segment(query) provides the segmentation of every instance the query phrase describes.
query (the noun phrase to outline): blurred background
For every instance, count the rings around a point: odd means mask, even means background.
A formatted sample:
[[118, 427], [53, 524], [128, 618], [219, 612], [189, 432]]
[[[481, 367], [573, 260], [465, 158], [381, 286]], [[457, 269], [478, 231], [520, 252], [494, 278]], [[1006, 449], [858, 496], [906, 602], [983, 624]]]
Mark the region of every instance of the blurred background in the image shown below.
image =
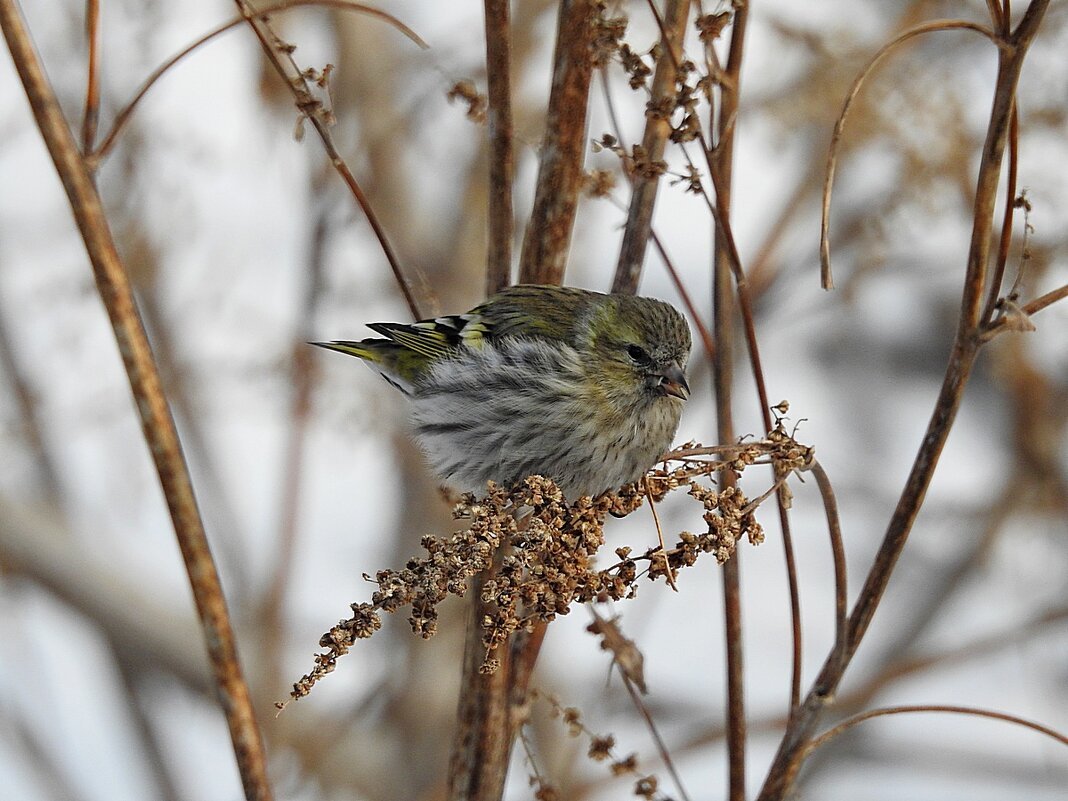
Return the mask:
[[[374, 589], [361, 574], [403, 565], [425, 533], [446, 534], [455, 524], [405, 432], [404, 407], [390, 387], [352, 359], [307, 348], [306, 340], [365, 337], [364, 322], [410, 319], [381, 251], [311, 132], [298, 142], [294, 105], [247, 29], [235, 28], [177, 64], [144, 98], [98, 178], [166, 382], [265, 733], [277, 798], [403, 801], [441, 798], [460, 672], [464, 602], [451, 600], [434, 640], [414, 638], [401, 615], [354, 649], [310, 696], [275, 716], [273, 705], [311, 665], [319, 636]], [[0, 61], [0, 673], [0, 798], [234, 800], [242, 794], [225, 725], [216, 705], [184, 570], [106, 317], [65, 199], [7, 54]], [[842, 148], [831, 227], [837, 291], [818, 289], [819, 201], [830, 134], [851, 81], [879, 47], [909, 25], [950, 16], [988, 24], [985, 2], [752, 2], [736, 136], [732, 221], [757, 302], [757, 323], [771, 401], [790, 400], [790, 422], [831, 474], [841, 508], [854, 597], [880, 540], [930, 416], [954, 331], [970, 230], [975, 177], [995, 79], [996, 51], [983, 37], [964, 31], [931, 34], [899, 50], [876, 71], [854, 106]], [[1035, 316], [1036, 333], [1002, 335], [985, 348], [926, 503], [884, 602], [839, 695], [843, 712], [890, 704], [935, 703], [986, 707], [1068, 729], [1068, 303]], [[332, 65], [333, 136], [372, 201], [404, 265], [424, 274], [443, 311], [462, 312], [484, 297], [487, 130], [446, 94], [461, 79], [485, 91], [482, 3], [382, 2], [431, 45], [425, 52], [375, 18], [301, 8], [274, 18], [303, 68]], [[928, 715], [891, 717], [857, 727], [809, 762], [800, 795], [828, 799], [1062, 799], [1068, 782], [1068, 750], [1030, 731], [991, 720]], [[724, 661], [720, 570], [711, 558], [680, 575], [678, 594], [651, 583], [615, 611], [644, 654], [649, 704], [693, 800], [724, 797]], [[1030, 200], [1030, 256], [1021, 282], [1024, 302], [1068, 281], [1068, 8], [1053, 4], [1021, 78], [1019, 186]], [[788, 707], [791, 647], [788, 598], [778, 526], [766, 509], [767, 542], [741, 548], [752, 795], [773, 755]], [[609, 733], [677, 798], [646, 729], [577, 608], [551, 625], [534, 684], [580, 710], [591, 731]], [[158, 64], [236, 13], [224, 0], [170, 2], [102, 3], [102, 132]], [[517, 242], [531, 206], [556, 22], [554, 2], [513, 3]], [[833, 574], [820, 501], [812, 481], [795, 485], [793, 520], [805, 631], [805, 688], [833, 640]], [[580, 206], [566, 282], [601, 291], [610, 287], [629, 195], [614, 154], [589, 150], [586, 167], [617, 173], [617, 189]], [[75, 129], [83, 106], [86, 53], [83, 3], [24, 1], [24, 11], [53, 84]], [[665, 182], [654, 225], [706, 323], [710, 316], [711, 225], [702, 200]], [[538, 768], [569, 799], [624, 798], [633, 780], [614, 778], [536, 702], [529, 734]], [[605, 98], [611, 95], [627, 146], [641, 137], [645, 100], [615, 64], [591, 91], [590, 140], [613, 131]], [[715, 441], [715, 417], [706, 355], [697, 349], [680, 440]], [[607, 526], [610, 547], [649, 548], [657, 535], [645, 510]], [[644, 54], [658, 37], [645, 3], [608, 3], [610, 15], [629, 15], [628, 43]], [[738, 365], [736, 430], [760, 436], [760, 413], [746, 365]], [[701, 507], [680, 496], [661, 508], [667, 535], [700, 527]], [[640, 292], [680, 303], [660, 259], [650, 248]], [[517, 749], [507, 798], [530, 798], [528, 761]], [[1022, 266], [1020, 213], [1007, 273], [1012, 281]], [[768, 488], [769, 476], [749, 470], [744, 481], [751, 497]], [[686, 163], [675, 148], [668, 161], [681, 174]]]

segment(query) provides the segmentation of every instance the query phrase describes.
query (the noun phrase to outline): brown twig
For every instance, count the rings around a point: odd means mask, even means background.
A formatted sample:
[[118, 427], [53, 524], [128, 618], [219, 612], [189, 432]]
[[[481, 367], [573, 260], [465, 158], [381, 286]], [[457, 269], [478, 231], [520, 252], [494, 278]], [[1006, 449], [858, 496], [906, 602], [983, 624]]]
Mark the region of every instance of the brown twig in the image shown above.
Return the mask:
[[832, 188], [837, 164], [837, 158], [846, 120], [853, 103], [864, 83], [878, 64], [898, 46], [918, 36], [929, 33], [950, 30], [969, 30], [982, 34], [997, 46], [1002, 47], [1001, 41], [993, 31], [976, 23], [959, 20], [940, 20], [919, 25], [905, 31], [880, 48], [859, 73], [851, 86], [835, 124], [829, 148], [823, 192], [820, 247], [821, 271], [821, 287], [826, 290], [834, 289], [830, 258], [829, 231]]
[[819, 461], [813, 460], [810, 467], [815, 477], [823, 500], [832, 550], [835, 579], [835, 649], [839, 654], [843, 653], [846, 645], [848, 585], [845, 552], [836, 497], [829, 477]]
[[973, 211], [973, 229], [962, 296], [960, 317], [945, 377], [928, 427], [907, 481], [878, 552], [850, 616], [845, 651], [840, 656], [834, 648], [784, 736], [758, 798], [762, 801], [781, 800], [787, 793], [820, 717], [836, 690], [847, 667], [867, 631], [918, 514], [960, 404], [978, 352], [978, 335], [985, 274], [989, 255], [1000, 167], [1008, 134], [1016, 87], [1024, 59], [1050, 1], [1033, 0], [1015, 32], [999, 49], [999, 67], [992, 111], [982, 154]]
[[671, 776], [683, 801], [690, 801], [690, 797], [686, 790], [671, 754], [667, 747], [651, 714], [630, 677], [620, 670], [622, 681], [630, 697], [633, 704], [643, 719], [653, 739], [660, 757]]
[[520, 281], [524, 283], [559, 284], [563, 281], [579, 194], [584, 178], [583, 166], [586, 143], [586, 122], [592, 66], [590, 47], [597, 4], [591, 0], [561, 0], [553, 68], [553, 76], [534, 203], [526, 231], [520, 261]]
[[512, 190], [514, 171], [514, 158], [511, 92], [511, 34], [509, 0], [484, 0], [488, 109], [487, 122], [490, 148], [489, 166], [488, 237], [487, 270], [487, 295], [492, 295], [510, 284], [514, 224]]
[[86, 0], [86, 33], [88, 52], [86, 92], [81, 130], [82, 154], [89, 154], [92, 150], [99, 119], [100, 95], [99, 64], [100, 51], [99, 44], [99, 31], [100, 13], [99, 0]]
[[948, 713], [975, 716], [1008, 722], [1036, 731], [1068, 746], [1068, 736], [1038, 723], [1009, 714], [986, 709], [951, 705], [903, 705], [865, 711], [842, 722], [810, 742], [805, 751], [806, 756], [860, 723], [874, 718], [900, 714], [931, 713]]
[[[697, 329], [706, 351], [710, 365], [716, 357], [716, 350], [711, 333], [701, 317], [689, 292], [682, 282], [680, 274], [655, 229], [650, 229], [650, 235], [672, 282], [682, 301], [692, 322]], [[609, 85], [606, 68], [600, 68], [600, 83], [608, 114], [616, 140], [622, 144], [626, 142], [616, 112]], [[623, 211], [627, 208], [613, 197], [612, 202]], [[633, 181], [633, 177], [628, 171], [623, 172], [629, 181]]]
[[[1068, 297], [1068, 283], [1041, 296], [1030, 302], [1020, 307], [1019, 312], [1029, 317], [1055, 303]], [[995, 319], [980, 329], [976, 336], [977, 342], [984, 343], [1001, 333], [1012, 329], [1010, 318], [1004, 315]]]
[[[748, 14], [748, 4], [741, 4], [735, 11], [724, 84], [714, 130], [718, 135], [718, 142], [708, 161], [716, 192], [716, 233], [714, 246], [713, 299], [715, 337], [719, 354], [713, 369], [716, 396], [718, 440], [732, 443], [735, 439], [732, 405], [735, 310], [733, 276], [740, 291], [745, 280], [729, 225], [733, 160], [734, 124], [740, 98], [740, 74]], [[727, 715], [728, 801], [746, 801], [745, 757], [747, 736], [746, 724], [739, 556], [737, 552], [723, 567], [723, 581], [727, 679]], [[723, 488], [736, 484], [736, 473], [728, 468], [721, 471], [719, 483]]]
[[1016, 200], [1018, 165], [1019, 125], [1017, 109], [1014, 103], [1010, 117], [1008, 148], [1008, 166], [1005, 190], [1005, 203], [997, 257], [989, 285], [987, 300], [981, 319], [984, 324], [991, 320], [996, 310], [997, 303], [1002, 291], [1002, 286], [1012, 240], [1014, 213], [1016, 206]]
[[481, 602], [482, 585], [490, 577], [485, 571], [470, 578], [471, 613], [467, 622], [462, 681], [457, 718], [457, 729], [449, 765], [447, 799], [451, 801], [499, 801], [503, 793], [512, 744], [509, 700], [512, 662], [510, 647], [498, 648], [499, 667], [493, 673], [483, 673], [480, 668], [486, 657], [486, 650], [482, 640], [482, 624], [486, 606]]
[[[140, 86], [132, 99], [119, 111], [111, 127], [98, 148], [86, 158], [92, 170], [111, 152], [140, 102], [159, 79], [180, 61], [200, 47], [226, 32], [246, 23], [245, 16], [238, 16], [218, 26], [194, 41], [157, 67]], [[391, 25], [421, 48], [425, 49], [429, 46], [413, 31], [390, 14], [349, 0], [281, 0], [275, 3], [266, 5], [258, 10], [259, 15], [267, 15], [305, 6], [322, 6], [355, 12], [373, 16]]]
[[227, 607], [199, 512], [181, 447], [144, 328], [138, 314], [127, 274], [116, 249], [100, 197], [52, 89], [44, 73], [15, 0], [0, 0], [0, 24], [39, 128], [67, 194], [92, 265], [100, 296], [108, 313], [139, 414], [145, 439], [152, 454], [185, 562], [247, 799], [266, 801], [272, 797], [267, 776], [265, 754], [247, 686], [243, 678]]
[[651, 237], [672, 282], [680, 296], [693, 324], [697, 328], [699, 336], [705, 349], [709, 364], [713, 364], [716, 358], [716, 347], [711, 333], [699, 314], [690, 294], [682, 282], [680, 274], [657, 233], [654, 228], [651, 233]]
[[[289, 53], [284, 61], [279, 54], [280, 38], [275, 34], [264, 13], [253, 8], [247, 0], [234, 0], [245, 20], [256, 36], [267, 59], [292, 93], [298, 111], [314, 128], [332, 165], [344, 182], [367, 220], [387, 260], [412, 316], [416, 320], [424, 318], [416, 297], [416, 287], [402, 266], [372, 205], [346, 162], [339, 153], [328, 128], [328, 124], [321, 112], [321, 103], [315, 99], [304, 72], [299, 69]], [[416, 268], [413, 272], [419, 285], [419, 293], [424, 299], [429, 297], [429, 289], [421, 272]]]
[[[647, 105], [646, 124], [642, 145], [646, 158], [653, 164], [663, 161], [666, 144], [671, 131], [671, 113], [674, 102], [678, 65], [690, 9], [690, 0], [667, 0], [661, 28], [660, 53], [652, 82], [650, 98]], [[639, 171], [632, 181], [632, 193], [628, 216], [612, 288], [612, 292], [633, 294], [637, 291], [652, 226], [653, 213], [662, 176], [652, 171]], [[662, 20], [651, 0], [650, 5], [657, 20]]]
[[650, 481], [647, 474], [643, 479], [644, 488], [648, 501], [658, 538], [659, 548], [659, 554], [662, 558], [664, 563], [666, 582], [673, 591], [678, 592], [678, 588], [675, 579], [675, 573], [668, 560], [667, 554], [667, 550], [658, 513], [656, 509], [656, 504]]

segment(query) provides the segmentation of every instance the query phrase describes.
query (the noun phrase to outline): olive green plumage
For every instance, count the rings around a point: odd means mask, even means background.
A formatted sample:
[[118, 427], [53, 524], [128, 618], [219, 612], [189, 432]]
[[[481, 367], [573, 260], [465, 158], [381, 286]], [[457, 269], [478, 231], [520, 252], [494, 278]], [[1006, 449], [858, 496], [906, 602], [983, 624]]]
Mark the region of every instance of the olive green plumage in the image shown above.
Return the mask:
[[480, 492], [488, 479], [507, 484], [536, 473], [553, 478], [570, 499], [610, 491], [639, 478], [671, 444], [688, 390], [684, 372], [691, 347], [690, 332], [682, 316], [669, 304], [649, 298], [602, 294], [574, 288], [524, 285], [508, 288], [467, 313], [409, 324], [381, 323], [368, 326], [385, 338], [315, 344], [362, 358], [411, 399], [414, 434], [440, 478], [461, 490]]

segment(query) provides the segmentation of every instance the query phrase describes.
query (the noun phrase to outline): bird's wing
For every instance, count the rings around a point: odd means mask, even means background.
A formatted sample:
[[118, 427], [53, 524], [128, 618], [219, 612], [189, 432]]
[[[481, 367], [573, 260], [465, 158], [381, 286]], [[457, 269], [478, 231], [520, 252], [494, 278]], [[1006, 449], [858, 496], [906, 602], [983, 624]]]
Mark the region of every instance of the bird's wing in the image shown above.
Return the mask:
[[369, 328], [407, 349], [426, 357], [431, 360], [445, 356], [451, 350], [463, 344], [477, 344], [475, 340], [481, 340], [487, 329], [480, 321], [480, 316], [475, 314], [465, 314], [440, 317], [411, 324], [391, 323], [378, 323], [368, 324]]

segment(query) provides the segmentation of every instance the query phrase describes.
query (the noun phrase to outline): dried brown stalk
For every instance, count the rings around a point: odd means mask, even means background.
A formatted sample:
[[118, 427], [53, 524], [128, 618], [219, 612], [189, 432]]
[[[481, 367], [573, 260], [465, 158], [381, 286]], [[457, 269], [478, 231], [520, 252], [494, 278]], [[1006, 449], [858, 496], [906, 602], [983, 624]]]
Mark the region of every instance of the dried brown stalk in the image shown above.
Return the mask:
[[139, 414], [145, 439], [152, 454], [185, 562], [247, 799], [269, 800], [272, 796], [267, 776], [264, 750], [247, 685], [243, 678], [230, 619], [172, 417], [147, 338], [135, 304], [128, 277], [116, 249], [100, 197], [31, 42], [30, 35], [14, 0], [0, 0], [0, 24], [39, 128], [71, 204], [72, 210], [92, 265], [100, 297], [108, 313]]
[[854, 80], [835, 124], [829, 149], [823, 192], [820, 247], [821, 269], [821, 286], [828, 290], [834, 288], [830, 257], [829, 231], [832, 188], [837, 165], [837, 158], [846, 120], [853, 103], [864, 83], [878, 64], [900, 45], [918, 36], [934, 32], [954, 30], [970, 30], [981, 34], [989, 39], [996, 45], [1000, 45], [1000, 41], [993, 31], [976, 23], [958, 20], [940, 20], [919, 25], [904, 31], [878, 50]]
[[526, 231], [520, 261], [520, 279], [521, 283], [562, 284], [564, 276], [578, 200], [585, 176], [583, 170], [586, 142], [586, 122], [589, 90], [592, 71], [591, 45], [596, 6], [595, 0], [563, 0], [560, 7], [553, 68], [553, 76], [534, 203]]
[[86, 0], [86, 33], [88, 52], [86, 91], [81, 131], [82, 154], [89, 154], [92, 150], [99, 119], [100, 93], [99, 66], [99, 31], [100, 13], [99, 0]]
[[[180, 61], [200, 47], [226, 32], [246, 23], [245, 16], [239, 16], [220, 25], [203, 35], [157, 67], [142, 83], [133, 97], [118, 113], [112, 125], [99, 147], [88, 156], [89, 165], [94, 168], [109, 155], [140, 102], [157, 81]], [[303, 6], [320, 6], [355, 12], [375, 17], [391, 25], [416, 44], [425, 49], [427, 44], [411, 30], [392, 15], [350, 0], [279, 0], [279, 2], [264, 5], [257, 10], [261, 16], [273, 14]]]
[[[713, 368], [719, 442], [735, 442], [733, 416], [733, 367], [735, 312], [734, 265], [738, 266], [739, 287], [743, 278], [729, 227], [731, 180], [733, 162], [734, 122], [739, 106], [740, 74], [749, 5], [741, 4], [735, 13], [719, 113], [715, 121], [718, 143], [710, 158], [709, 167], [716, 189], [717, 226], [714, 247], [713, 282], [714, 333], [719, 354]], [[746, 728], [739, 560], [737, 556], [724, 564], [723, 579], [727, 691], [728, 798], [732, 801], [745, 801], [745, 774]], [[737, 474], [729, 468], [720, 472], [719, 485], [724, 488], [735, 486]]]
[[[292, 93], [297, 110], [314, 128], [332, 165], [342, 179], [366, 218], [387, 260], [412, 316], [416, 320], [424, 318], [421, 308], [429, 308], [437, 304], [428, 302], [430, 292], [425, 280], [419, 270], [413, 270], [414, 282], [402, 266], [370, 201], [346, 162], [339, 153], [328, 128], [329, 122], [323, 112], [322, 104], [315, 98], [305, 73], [296, 66], [290, 54], [283, 58], [281, 53], [280, 39], [274, 32], [263, 11], [255, 9], [247, 0], [234, 0], [244, 19], [255, 34], [269, 62]], [[417, 301], [417, 293], [424, 303]]]
[[[681, 57], [681, 47], [689, 17], [690, 0], [668, 0], [663, 16], [662, 36], [660, 42], [661, 51], [656, 66], [646, 113], [646, 124], [642, 145], [648, 163], [655, 164], [663, 160], [666, 144], [672, 129], [671, 116], [675, 103], [676, 78]], [[661, 175], [650, 170], [637, 171], [632, 184], [632, 195], [620, 253], [612, 288], [613, 292], [633, 294], [637, 291], [652, 226], [652, 221]]]
[[511, 87], [511, 33], [509, 0], [484, 0], [488, 109], [487, 123], [490, 148], [489, 165], [488, 238], [487, 269], [487, 295], [492, 295], [511, 283], [510, 279], [514, 228], [512, 189], [514, 173], [514, 156]]
[[821, 715], [833, 697], [852, 658], [867, 631], [912, 528], [958, 410], [978, 352], [984, 282], [990, 251], [993, 217], [1002, 160], [1010, 126], [1017, 82], [1028, 50], [1048, 6], [1048, 0], [1033, 0], [1015, 31], [999, 46], [999, 66], [992, 111], [982, 154], [973, 211], [973, 232], [968, 256], [959, 323], [944, 381], [925, 435], [906, 484], [871, 569], [850, 616], [844, 650], [833, 649], [796, 715], [791, 720], [758, 798], [767, 801], [786, 797]]

